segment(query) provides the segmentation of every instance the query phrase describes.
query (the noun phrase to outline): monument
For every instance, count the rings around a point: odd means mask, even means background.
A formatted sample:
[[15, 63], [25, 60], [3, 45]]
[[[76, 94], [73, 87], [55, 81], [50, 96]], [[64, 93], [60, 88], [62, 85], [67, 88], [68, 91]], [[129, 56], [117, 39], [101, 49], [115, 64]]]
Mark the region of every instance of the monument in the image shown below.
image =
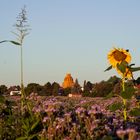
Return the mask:
[[70, 73], [66, 74], [66, 75], [64, 79], [64, 81], [62, 85], [63, 88], [70, 88], [74, 86], [74, 82], [72, 77]]

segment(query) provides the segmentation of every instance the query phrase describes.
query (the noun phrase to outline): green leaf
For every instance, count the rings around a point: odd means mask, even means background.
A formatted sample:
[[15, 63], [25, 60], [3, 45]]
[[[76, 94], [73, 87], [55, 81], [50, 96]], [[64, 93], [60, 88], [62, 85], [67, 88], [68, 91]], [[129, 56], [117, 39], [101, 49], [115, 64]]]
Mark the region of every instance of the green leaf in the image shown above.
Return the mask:
[[30, 132], [30, 123], [28, 118], [24, 119], [23, 117], [22, 122], [22, 127], [25, 132], [28, 133]]
[[112, 69], [112, 66], [110, 66], [103, 72], [110, 71], [108, 70]]
[[8, 42], [8, 40], [2, 40], [4, 41], [0, 41], [0, 43]]
[[122, 91], [124, 92], [121, 92], [121, 97], [124, 99], [131, 99], [133, 95], [132, 93], [127, 93], [126, 91]]
[[101, 139], [103, 140], [112, 140], [114, 139], [110, 136], [106, 136]]
[[134, 94], [135, 90], [133, 87], [128, 87], [124, 90], [126, 91], [122, 91], [120, 96], [124, 99], [131, 99]]
[[109, 105], [108, 109], [111, 111], [115, 112], [117, 110], [122, 109], [123, 105], [122, 103], [115, 103], [111, 105]]
[[115, 95], [113, 94], [115, 93], [111, 92], [105, 97], [103, 98], [105, 99], [109, 99], [113, 97]]
[[133, 109], [128, 113], [132, 116], [136, 116], [134, 117], [140, 116], [140, 108], [135, 108]]
[[34, 134], [32, 135], [31, 135], [27, 138], [30, 140], [31, 140], [37, 136], [39, 134]]
[[18, 137], [20, 138], [16, 138], [16, 140], [27, 140], [29, 138], [25, 137]]
[[131, 67], [135, 65], [134, 63], [132, 64], [130, 64], [129, 67]]
[[140, 67], [132, 67], [134, 68], [130, 67], [131, 72], [139, 71], [140, 69]]
[[126, 69], [128, 65], [129, 64], [125, 61], [124, 61], [119, 64], [117, 64], [117, 68], [123, 73], [125, 73]]
[[4, 40], [0, 42], [0, 43], [9, 42], [10, 42], [15, 45], [22, 45], [20, 43], [12, 40]]
[[5, 100], [4, 96], [0, 96], [0, 103], [4, 103], [5, 101]]
[[21, 44], [15, 41], [9, 41], [15, 45], [21, 45]]
[[32, 125], [31, 130], [32, 131], [33, 131], [37, 128], [39, 123], [40, 123], [40, 120], [38, 120]]

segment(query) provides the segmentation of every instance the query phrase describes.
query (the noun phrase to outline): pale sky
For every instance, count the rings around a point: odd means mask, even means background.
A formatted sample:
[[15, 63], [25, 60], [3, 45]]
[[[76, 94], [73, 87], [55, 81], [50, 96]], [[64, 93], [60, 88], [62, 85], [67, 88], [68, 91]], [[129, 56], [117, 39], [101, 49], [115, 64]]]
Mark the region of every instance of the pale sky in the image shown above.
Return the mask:
[[[48, 82], [57, 82], [61, 85], [66, 74], [70, 72], [74, 80], [76, 77], [82, 86], [84, 80], [90, 81], [93, 83], [108, 79], [111, 76], [115, 75], [120, 76], [113, 70], [106, 72], [103, 71], [109, 66], [107, 59], [107, 53], [115, 46], [120, 48], [129, 49], [132, 56], [132, 63], [136, 63], [136, 66], [140, 66], [140, 0], [37, 0], [1, 0], [0, 9], [0, 41], [2, 40], [9, 39], [16, 40], [16, 37], [10, 32], [16, 30], [13, 26], [16, 22], [16, 18], [20, 12], [24, 5], [26, 5], [28, 21], [31, 28], [30, 34], [25, 38], [23, 46], [24, 68], [24, 81], [25, 85], [32, 82], [38, 83], [43, 85]], [[4, 84], [8, 86], [11, 85], [16, 85], [20, 84], [20, 49], [16, 46], [7, 43], [0, 44], [0, 85]], [[140, 72], [136, 72], [134, 76], [136, 78], [140, 76]]]

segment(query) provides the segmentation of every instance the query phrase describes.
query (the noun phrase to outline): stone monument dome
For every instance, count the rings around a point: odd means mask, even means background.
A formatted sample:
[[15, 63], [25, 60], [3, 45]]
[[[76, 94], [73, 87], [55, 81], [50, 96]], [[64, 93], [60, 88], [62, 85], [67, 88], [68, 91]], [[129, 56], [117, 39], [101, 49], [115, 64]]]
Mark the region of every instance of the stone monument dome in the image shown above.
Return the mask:
[[74, 86], [74, 82], [72, 77], [70, 73], [66, 74], [66, 75], [64, 79], [64, 83], [63, 81], [62, 87], [65, 88], [73, 87]]

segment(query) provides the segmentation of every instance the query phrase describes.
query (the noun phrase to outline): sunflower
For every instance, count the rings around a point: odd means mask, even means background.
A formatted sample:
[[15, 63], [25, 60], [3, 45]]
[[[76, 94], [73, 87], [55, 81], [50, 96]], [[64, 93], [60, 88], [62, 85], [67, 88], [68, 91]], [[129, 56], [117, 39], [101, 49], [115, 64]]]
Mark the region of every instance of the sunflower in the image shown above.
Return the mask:
[[116, 69], [117, 71], [119, 75], [120, 75], [124, 78], [128, 79], [132, 79], [133, 77], [133, 75], [129, 68], [126, 68], [124, 73], [122, 73], [117, 67]]
[[128, 63], [130, 63], [131, 59], [131, 56], [129, 52], [127, 51], [129, 50], [126, 50], [118, 48], [115, 48], [109, 52], [107, 57], [108, 57], [109, 62], [112, 66], [113, 67], [115, 68], [117, 65], [118, 64], [119, 64], [124, 61]]

